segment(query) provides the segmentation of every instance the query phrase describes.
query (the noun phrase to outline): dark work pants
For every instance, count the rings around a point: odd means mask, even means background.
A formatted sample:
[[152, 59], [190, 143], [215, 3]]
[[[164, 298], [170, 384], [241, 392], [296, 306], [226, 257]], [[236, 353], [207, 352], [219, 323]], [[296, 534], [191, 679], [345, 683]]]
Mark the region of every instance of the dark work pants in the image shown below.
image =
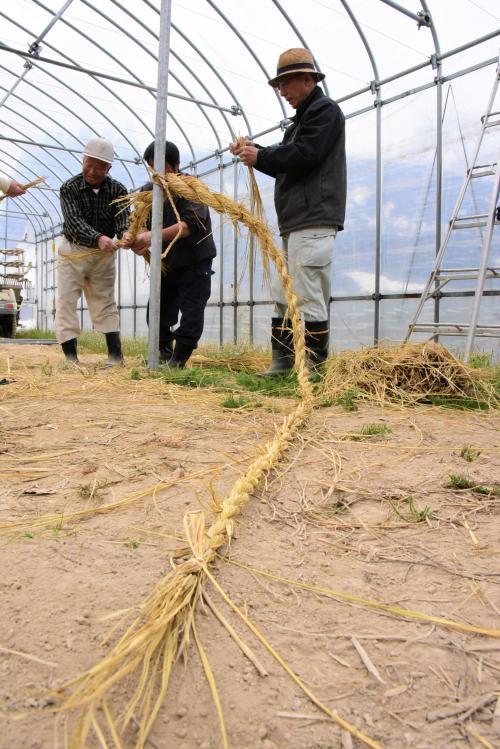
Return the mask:
[[[170, 348], [174, 339], [188, 346], [196, 348], [203, 331], [204, 323], [204, 313], [211, 291], [211, 277], [213, 273], [211, 260], [205, 260], [194, 266], [186, 269], [165, 273], [161, 277], [159, 350]], [[179, 322], [180, 314], [180, 325], [173, 333], [170, 328]], [[149, 325], [149, 303], [148, 301], [147, 320]]]

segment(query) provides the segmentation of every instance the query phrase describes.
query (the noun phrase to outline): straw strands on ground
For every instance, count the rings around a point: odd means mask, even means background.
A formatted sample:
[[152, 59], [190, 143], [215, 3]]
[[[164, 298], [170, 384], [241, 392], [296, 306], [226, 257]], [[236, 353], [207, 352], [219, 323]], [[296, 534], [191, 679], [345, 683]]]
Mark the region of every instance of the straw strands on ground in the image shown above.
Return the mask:
[[453, 356], [448, 350], [438, 343], [428, 342], [397, 345], [382, 345], [354, 351], [343, 352], [330, 361], [323, 385], [323, 394], [332, 398], [338, 398], [348, 391], [355, 391], [360, 397], [380, 403], [389, 402], [407, 405], [428, 401], [431, 396], [444, 396], [471, 399], [490, 402], [495, 400], [494, 392], [478, 373]]

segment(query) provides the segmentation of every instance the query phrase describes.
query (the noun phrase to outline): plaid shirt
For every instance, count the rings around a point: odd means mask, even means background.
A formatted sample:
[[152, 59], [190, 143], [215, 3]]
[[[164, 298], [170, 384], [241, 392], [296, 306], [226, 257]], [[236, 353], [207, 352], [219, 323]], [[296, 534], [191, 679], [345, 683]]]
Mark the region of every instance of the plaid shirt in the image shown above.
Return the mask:
[[97, 248], [99, 239], [102, 235], [112, 238], [116, 235], [119, 239], [128, 228], [129, 210], [123, 210], [123, 205], [111, 204], [114, 199], [128, 194], [126, 188], [119, 182], [106, 176], [96, 195], [91, 187], [84, 179], [82, 174], [78, 174], [65, 182], [60, 188], [60, 201], [64, 219], [63, 228], [64, 236], [71, 242], [91, 248]]

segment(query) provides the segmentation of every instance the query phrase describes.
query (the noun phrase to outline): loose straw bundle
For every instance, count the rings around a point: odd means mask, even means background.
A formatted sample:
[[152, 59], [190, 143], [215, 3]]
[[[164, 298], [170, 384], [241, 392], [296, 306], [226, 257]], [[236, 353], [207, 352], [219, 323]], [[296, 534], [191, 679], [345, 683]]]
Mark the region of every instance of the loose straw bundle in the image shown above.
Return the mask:
[[[46, 181], [46, 177], [39, 177], [34, 180], [26, 184], [21, 186], [23, 190], [27, 190], [38, 185], [39, 184]], [[4, 196], [0, 196], [0, 202], [10, 196], [6, 195], [2, 195]]]
[[474, 399], [490, 402], [495, 399], [493, 389], [472, 369], [456, 358], [440, 344], [431, 341], [423, 343], [412, 343], [397, 345], [376, 346], [355, 351], [345, 351], [332, 359], [324, 381], [323, 394], [335, 398], [350, 390], [357, 391], [360, 396], [379, 403], [392, 402], [409, 405], [428, 400], [433, 396]]
[[[141, 607], [139, 615], [107, 656], [95, 666], [66, 686], [72, 691], [62, 706], [63, 710], [84, 707], [72, 745], [76, 749], [83, 749], [90, 734], [94, 734], [103, 746], [107, 746], [105, 733], [116, 747], [121, 747], [117, 718], [113, 716], [108, 704], [112, 688], [134, 672], [138, 672], [136, 689], [121, 717], [120, 734], [134, 718], [138, 727], [136, 747], [143, 747], [165, 696], [174, 662], [185, 650], [193, 633], [216, 702], [221, 723], [223, 746], [228, 746], [213, 678], [197, 636], [194, 621], [195, 608], [201, 594], [203, 583], [209, 573], [208, 568], [220, 548], [233, 538], [234, 520], [261, 481], [275, 466], [313, 409], [313, 395], [307, 373], [304, 337], [295, 295], [282, 252], [275, 248], [271, 232], [263, 221], [252, 215], [245, 206], [223, 195], [213, 193], [199, 180], [190, 176], [153, 174], [153, 178], [162, 186], [166, 194], [180, 195], [190, 200], [209, 206], [233, 220], [244, 224], [257, 238], [261, 251], [275, 263], [286, 293], [292, 324], [296, 364], [301, 400], [263, 449], [261, 454], [237, 480], [219, 506], [215, 522], [206, 530], [203, 513], [184, 515], [184, 526], [191, 553], [190, 558], [175, 567], [164, 577]], [[145, 196], [140, 193], [130, 198], [139, 202], [139, 210], [134, 216], [130, 232], [137, 234], [147, 219], [148, 214]], [[340, 725], [374, 749], [380, 746], [342, 719], [321, 706]]]

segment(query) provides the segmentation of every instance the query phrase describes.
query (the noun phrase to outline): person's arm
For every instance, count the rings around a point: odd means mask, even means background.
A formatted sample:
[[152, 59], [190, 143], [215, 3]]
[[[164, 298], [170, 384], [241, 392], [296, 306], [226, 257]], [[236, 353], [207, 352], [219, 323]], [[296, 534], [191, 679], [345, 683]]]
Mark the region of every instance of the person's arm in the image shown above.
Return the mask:
[[77, 198], [76, 190], [70, 185], [62, 185], [60, 192], [60, 200], [64, 223], [65, 232], [67, 232], [73, 242], [91, 248], [98, 248], [106, 252], [110, 252], [114, 250], [114, 243], [112, 239], [103, 235], [86, 222], [81, 213], [81, 208]]
[[262, 147], [246, 138], [244, 144], [242, 144], [237, 141], [232, 142], [229, 147], [231, 153], [240, 158], [241, 162], [247, 166], [255, 166], [255, 168], [271, 177], [276, 177], [278, 172], [270, 167], [257, 166], [257, 160], [259, 151]]
[[266, 173], [270, 170], [276, 173], [307, 174], [320, 164], [326, 157], [331, 150], [334, 143], [341, 134], [344, 127], [344, 116], [339, 108], [333, 109], [328, 103], [306, 114], [300, 125], [300, 131], [294, 140], [288, 143], [259, 149], [256, 159], [255, 168]]
[[12, 180], [9, 178], [5, 176], [0, 175], [0, 189], [3, 193], [7, 194], [9, 189], [11, 185]]
[[[133, 243], [129, 245], [125, 244], [125, 246], [129, 246], [136, 255], [143, 256], [150, 247], [152, 231], [144, 231], [139, 233]], [[178, 234], [180, 225], [181, 230], [179, 238], [189, 236], [189, 231], [187, 223], [183, 221], [162, 229], [162, 242], [171, 242]], [[125, 234], [124, 238], [127, 242], [127, 237]]]

